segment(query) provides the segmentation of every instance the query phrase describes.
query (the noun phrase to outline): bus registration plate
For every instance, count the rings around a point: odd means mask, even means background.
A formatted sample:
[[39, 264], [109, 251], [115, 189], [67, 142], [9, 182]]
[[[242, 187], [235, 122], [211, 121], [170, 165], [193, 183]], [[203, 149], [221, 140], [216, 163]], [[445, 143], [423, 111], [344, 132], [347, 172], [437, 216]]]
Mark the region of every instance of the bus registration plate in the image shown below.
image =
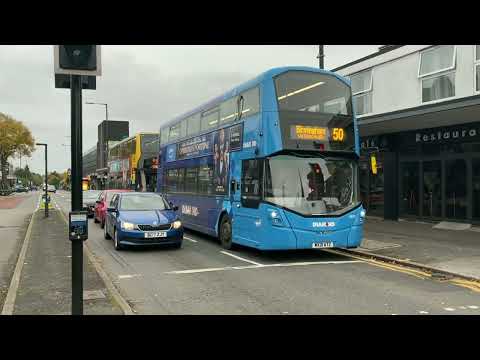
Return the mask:
[[145, 238], [158, 238], [165, 237], [167, 236], [167, 232], [163, 231], [152, 231], [148, 232], [145, 232]]
[[312, 243], [312, 248], [332, 248], [333, 246], [333, 242], [324, 242], [320, 243]]

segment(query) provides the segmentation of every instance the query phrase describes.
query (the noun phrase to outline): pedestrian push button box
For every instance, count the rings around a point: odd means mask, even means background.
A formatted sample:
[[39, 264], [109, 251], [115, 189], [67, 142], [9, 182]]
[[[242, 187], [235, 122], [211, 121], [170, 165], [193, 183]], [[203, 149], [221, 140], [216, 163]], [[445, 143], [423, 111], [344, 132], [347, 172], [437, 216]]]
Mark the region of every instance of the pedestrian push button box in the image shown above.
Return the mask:
[[76, 240], [80, 240], [84, 241], [88, 239], [88, 220], [86, 211], [78, 211], [74, 212], [69, 212], [69, 239], [72, 241]]

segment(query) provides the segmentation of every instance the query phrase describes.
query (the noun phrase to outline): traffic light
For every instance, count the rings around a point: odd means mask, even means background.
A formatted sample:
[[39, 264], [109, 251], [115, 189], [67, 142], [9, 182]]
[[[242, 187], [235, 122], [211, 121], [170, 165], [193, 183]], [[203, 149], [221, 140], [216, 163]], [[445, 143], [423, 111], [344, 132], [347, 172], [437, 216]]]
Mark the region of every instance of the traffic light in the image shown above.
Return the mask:
[[[101, 54], [100, 50], [101, 46], [93, 45], [55, 45], [54, 50], [55, 70], [55, 74], [70, 75], [99, 76], [101, 75]], [[58, 85], [57, 87], [62, 87]]]

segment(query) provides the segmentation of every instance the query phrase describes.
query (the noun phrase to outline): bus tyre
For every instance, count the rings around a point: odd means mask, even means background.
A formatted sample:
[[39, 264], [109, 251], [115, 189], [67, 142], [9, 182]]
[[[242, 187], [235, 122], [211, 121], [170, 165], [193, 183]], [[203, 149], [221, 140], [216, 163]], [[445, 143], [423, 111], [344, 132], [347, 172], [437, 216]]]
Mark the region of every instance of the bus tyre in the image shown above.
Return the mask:
[[233, 249], [232, 236], [232, 227], [231, 222], [228, 216], [223, 216], [221, 221], [220, 228], [220, 241], [223, 248], [229, 250]]

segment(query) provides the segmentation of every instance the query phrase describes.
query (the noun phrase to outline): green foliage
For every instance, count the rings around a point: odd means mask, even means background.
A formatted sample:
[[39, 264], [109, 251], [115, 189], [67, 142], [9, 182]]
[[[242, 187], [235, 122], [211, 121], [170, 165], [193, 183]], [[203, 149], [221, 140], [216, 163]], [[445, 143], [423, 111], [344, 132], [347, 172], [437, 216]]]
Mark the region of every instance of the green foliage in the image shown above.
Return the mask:
[[6, 166], [8, 158], [16, 155], [21, 156], [30, 156], [34, 149], [34, 139], [29, 129], [21, 122], [6, 114], [0, 113], [0, 167], [2, 171], [2, 178], [6, 180]]

